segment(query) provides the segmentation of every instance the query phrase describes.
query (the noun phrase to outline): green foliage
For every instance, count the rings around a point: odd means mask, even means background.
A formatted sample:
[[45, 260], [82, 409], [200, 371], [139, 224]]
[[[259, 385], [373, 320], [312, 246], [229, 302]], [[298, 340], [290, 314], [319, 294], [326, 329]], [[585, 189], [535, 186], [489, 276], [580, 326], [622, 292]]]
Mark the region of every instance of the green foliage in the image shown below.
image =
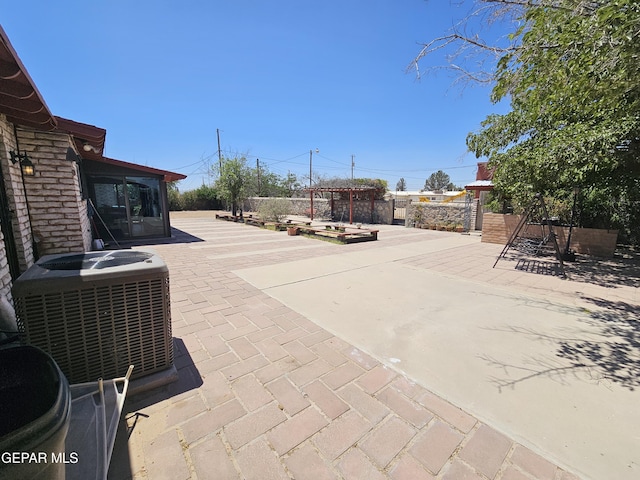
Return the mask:
[[375, 188], [375, 199], [379, 200], [383, 199], [388, 190], [388, 182], [383, 179], [359, 178], [355, 178], [354, 181], [355, 186], [360, 187], [364, 187]]
[[290, 201], [285, 198], [271, 198], [261, 202], [258, 208], [258, 215], [260, 219], [265, 221], [282, 222], [292, 211], [292, 206]]
[[176, 185], [168, 185], [168, 199], [170, 211], [189, 210], [216, 210], [223, 207], [218, 199], [216, 191], [213, 187], [203, 185], [197, 189], [187, 191], [180, 193]]
[[292, 197], [300, 192], [304, 187], [299, 181], [295, 174], [288, 173], [286, 177], [283, 179], [282, 184], [285, 194], [284, 196], [288, 197]]
[[[619, 0], [603, 2], [581, 2], [574, 0], [561, 0], [552, 3], [532, 2], [521, 9], [522, 27], [512, 35], [520, 39], [519, 45], [505, 54], [499, 61], [492, 101], [510, 99], [511, 111], [503, 115], [490, 115], [483, 123], [480, 131], [467, 135], [467, 145], [476, 155], [488, 157], [495, 172], [493, 181], [500, 194], [515, 205], [524, 205], [536, 191], [565, 204], [576, 184], [587, 192], [584, 214], [606, 228], [620, 226], [628, 238], [637, 238], [640, 226], [629, 224], [638, 210], [637, 196], [640, 186], [640, 47], [638, 28], [640, 21], [640, 4], [635, 0]], [[609, 207], [614, 204], [629, 214], [620, 215]]]
[[405, 191], [406, 189], [406, 182], [404, 178], [400, 178], [396, 185], [396, 191]]
[[247, 197], [290, 197], [303, 188], [297, 179], [295, 174], [289, 173], [284, 177], [269, 171], [268, 167], [264, 165], [258, 165], [254, 168], [248, 168], [248, 178], [246, 188]]
[[[371, 188], [375, 189], [374, 199], [379, 200], [383, 199], [388, 190], [388, 182], [383, 179], [359, 178], [349, 179], [351, 178], [344, 178], [335, 177], [331, 178], [320, 178], [316, 183], [316, 187], [329, 188], [347, 188], [351, 187], [366, 188]], [[369, 193], [363, 194], [358, 194], [354, 194], [354, 199], [363, 200], [367, 200], [371, 197]], [[346, 193], [344, 194], [340, 194], [339, 198], [344, 199], [348, 199], [350, 194]]]
[[426, 180], [424, 186], [424, 191], [439, 191], [448, 189], [452, 190], [456, 187], [450, 182], [450, 176], [443, 171], [439, 170], [431, 174]]
[[221, 203], [217, 197], [217, 193], [214, 187], [203, 185], [195, 190], [185, 192], [183, 195], [184, 209], [187, 210], [213, 210], [222, 208]]
[[619, 242], [640, 245], [640, 190], [624, 191], [618, 188], [606, 189], [599, 189], [593, 188], [580, 193], [578, 204], [578, 209], [580, 226], [591, 228], [619, 229]]
[[182, 196], [179, 191], [177, 185], [178, 182], [168, 182], [167, 185], [168, 205], [170, 211], [179, 211], [184, 210], [184, 202]]
[[230, 159], [225, 159], [222, 161], [218, 178], [215, 183], [218, 198], [225, 201], [231, 205], [232, 214], [236, 215], [240, 203], [247, 198], [247, 187], [251, 177], [251, 173], [246, 164], [246, 160], [244, 157], [236, 158]]

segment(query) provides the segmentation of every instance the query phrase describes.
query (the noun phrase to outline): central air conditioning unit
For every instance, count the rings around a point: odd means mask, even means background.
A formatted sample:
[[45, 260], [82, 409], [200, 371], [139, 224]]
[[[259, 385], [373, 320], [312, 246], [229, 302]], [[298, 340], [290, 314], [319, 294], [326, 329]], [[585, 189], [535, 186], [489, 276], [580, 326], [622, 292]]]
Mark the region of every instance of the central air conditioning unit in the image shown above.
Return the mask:
[[51, 255], [41, 258], [15, 281], [12, 290], [18, 326], [24, 343], [36, 346], [49, 353], [60, 367], [71, 384], [121, 377], [126, 373], [129, 365], [134, 365], [132, 378], [137, 378], [169, 368], [173, 365], [173, 343], [171, 331], [169, 280], [168, 268], [160, 257], [151, 252], [127, 250]]

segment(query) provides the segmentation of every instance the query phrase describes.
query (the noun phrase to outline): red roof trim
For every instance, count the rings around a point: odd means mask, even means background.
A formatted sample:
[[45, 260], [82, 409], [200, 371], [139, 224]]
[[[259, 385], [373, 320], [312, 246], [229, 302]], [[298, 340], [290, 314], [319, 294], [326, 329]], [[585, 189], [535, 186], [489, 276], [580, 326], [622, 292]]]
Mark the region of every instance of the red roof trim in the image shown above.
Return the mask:
[[[55, 116], [58, 125], [57, 130], [68, 134], [72, 136], [74, 141], [77, 152], [83, 157], [93, 160], [99, 160], [103, 153], [106, 135], [106, 130], [92, 125], [86, 124]], [[88, 151], [83, 148], [87, 144], [93, 148]]]
[[95, 142], [104, 142], [106, 135], [106, 130], [95, 126], [67, 119], [58, 116], [54, 116], [57, 122], [58, 130], [65, 131], [86, 140], [89, 140]]
[[150, 174], [163, 176], [166, 182], [181, 180], [187, 178], [187, 176], [183, 174], [168, 171], [140, 165], [132, 163], [105, 157], [98, 158], [91, 160], [114, 166], [131, 169]]
[[50, 131], [56, 129], [56, 121], [25, 67], [10, 42], [4, 29], [0, 25], [0, 76], [1, 82], [0, 91], [3, 95], [4, 100], [0, 98], [0, 112], [5, 114], [10, 122], [19, 125], [27, 126], [46, 131]]

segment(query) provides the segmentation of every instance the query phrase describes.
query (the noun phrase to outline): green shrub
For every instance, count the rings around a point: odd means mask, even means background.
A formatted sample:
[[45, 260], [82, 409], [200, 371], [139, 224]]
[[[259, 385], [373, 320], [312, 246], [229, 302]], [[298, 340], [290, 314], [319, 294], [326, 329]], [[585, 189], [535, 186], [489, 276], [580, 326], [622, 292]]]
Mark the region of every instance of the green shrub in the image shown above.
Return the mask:
[[203, 185], [197, 189], [184, 192], [181, 196], [183, 203], [183, 208], [186, 210], [212, 210], [221, 209], [222, 206], [220, 201], [216, 196], [216, 190], [212, 187]]
[[290, 201], [284, 198], [271, 198], [262, 202], [261, 203], [258, 208], [258, 216], [264, 221], [268, 221], [281, 222], [290, 214], [292, 210]]
[[185, 206], [182, 196], [177, 189], [173, 188], [169, 188], [167, 192], [168, 196], [168, 203], [170, 211], [179, 211], [184, 210]]

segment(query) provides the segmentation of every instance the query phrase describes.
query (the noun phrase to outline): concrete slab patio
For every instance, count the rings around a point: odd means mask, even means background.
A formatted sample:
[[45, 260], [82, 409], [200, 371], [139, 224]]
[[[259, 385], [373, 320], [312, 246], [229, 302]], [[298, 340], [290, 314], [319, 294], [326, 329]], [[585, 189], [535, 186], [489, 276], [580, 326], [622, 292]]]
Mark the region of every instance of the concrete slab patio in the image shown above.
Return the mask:
[[382, 228], [377, 242], [344, 246], [202, 217], [180, 214], [172, 216], [172, 225], [179, 230], [171, 243], [153, 246], [170, 267], [173, 324], [179, 382], [127, 400], [109, 478], [296, 478], [395, 478], [500, 479], [637, 478], [640, 473], [639, 394], [640, 354], [636, 313], [639, 308], [637, 269], [632, 265], [621, 277], [617, 264], [600, 273], [576, 265], [573, 281], [531, 272], [531, 266], [504, 259], [491, 269], [501, 246], [480, 243], [480, 237], [391, 226]]

